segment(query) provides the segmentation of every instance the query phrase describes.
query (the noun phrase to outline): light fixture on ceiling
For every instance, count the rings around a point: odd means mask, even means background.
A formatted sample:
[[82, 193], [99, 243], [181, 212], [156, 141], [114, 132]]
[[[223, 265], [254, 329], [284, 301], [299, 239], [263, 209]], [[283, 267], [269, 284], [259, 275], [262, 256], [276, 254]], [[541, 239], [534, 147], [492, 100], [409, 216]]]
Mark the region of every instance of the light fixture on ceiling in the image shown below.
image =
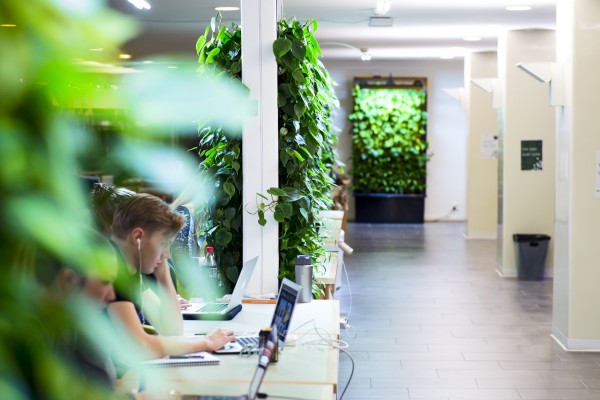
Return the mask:
[[215, 10], [218, 11], [237, 11], [241, 8], [234, 6], [218, 6], [220, 7], [215, 7]]
[[364, 61], [370, 61], [372, 58], [371, 54], [368, 52], [368, 48], [362, 48], [360, 49], [361, 53], [361, 60]]
[[129, 2], [137, 8], [141, 10], [144, 9], [148, 10], [151, 9], [151, 5], [145, 0], [128, 0], [128, 2]]
[[390, 10], [391, 6], [391, 0], [378, 0], [376, 6], [373, 11], [376, 16], [382, 16], [384, 15]]
[[121, 53], [123, 54], [119, 54], [118, 57], [120, 59], [131, 59], [132, 56], [129, 54]]
[[0, 27], [4, 27], [9, 28], [15, 27], [18, 25], [14, 24], [4, 23], [5, 24], [0, 24]]
[[354, 46], [347, 43], [339, 42], [323, 42], [319, 44], [321, 48], [332, 45], [335, 46], [345, 47], [354, 50], [356, 50], [360, 51], [361, 59], [363, 61], [370, 61], [372, 57], [368, 50], [368, 48], [360, 48], [360, 49]]
[[527, 11], [532, 9], [532, 7], [531, 6], [523, 5], [516, 5], [514, 6], [507, 6], [505, 9], [508, 11]]
[[464, 39], [462, 40], [472, 42], [481, 41], [482, 39], [481, 37], [477, 36], [467, 36], [462, 38]]

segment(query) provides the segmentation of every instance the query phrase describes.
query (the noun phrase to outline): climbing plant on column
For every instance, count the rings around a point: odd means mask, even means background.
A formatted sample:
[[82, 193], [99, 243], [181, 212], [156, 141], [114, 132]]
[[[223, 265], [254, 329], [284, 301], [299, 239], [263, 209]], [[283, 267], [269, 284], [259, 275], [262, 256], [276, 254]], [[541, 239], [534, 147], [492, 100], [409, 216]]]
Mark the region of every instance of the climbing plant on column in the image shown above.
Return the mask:
[[[332, 113], [339, 104], [333, 87], [333, 81], [318, 57], [322, 54], [314, 33], [317, 28], [316, 20], [303, 24], [295, 19], [282, 19], [278, 24], [278, 37], [272, 45], [278, 68], [279, 146], [279, 188], [271, 188], [268, 193], [279, 198], [276, 202], [262, 203], [260, 208], [274, 208], [274, 219], [280, 223], [280, 266], [279, 277], [294, 278], [294, 267], [297, 255], [304, 254], [312, 256], [314, 262], [325, 253], [322, 239], [319, 235], [318, 213], [331, 207], [331, 190], [334, 183], [333, 168], [337, 161], [335, 148], [337, 143], [331, 120]], [[264, 210], [259, 209], [259, 221], [264, 225]]]
[[[326, 252], [318, 231], [318, 212], [330, 208], [334, 166], [337, 162], [336, 151], [337, 137], [334, 133], [331, 121], [332, 112], [338, 105], [331, 77], [318, 58], [322, 53], [314, 35], [317, 25], [316, 21], [304, 24], [292, 19], [278, 22], [278, 37], [272, 46], [278, 65], [279, 170], [279, 187], [268, 189], [268, 195], [277, 196], [277, 201], [258, 193], [265, 201], [260, 203], [257, 214], [261, 225], [266, 224], [265, 211], [273, 208], [275, 220], [280, 223], [279, 245], [280, 255], [279, 278], [294, 278], [294, 267], [297, 254], [310, 254], [315, 261]], [[218, 128], [206, 127], [201, 129], [198, 150], [201, 160], [200, 169], [215, 177], [215, 196], [208, 212], [207, 242], [216, 246], [216, 254], [222, 253], [218, 263], [221, 268], [239, 268], [241, 264], [242, 238], [242, 216], [241, 139], [231, 137]], [[196, 48], [202, 70], [209, 68], [229, 75], [234, 79], [241, 79], [241, 31], [239, 27], [224, 28], [218, 18], [198, 40]]]
[[[199, 170], [211, 177], [214, 184], [213, 193], [208, 202], [208, 208], [203, 212], [204, 230], [198, 234], [205, 236], [207, 244], [215, 247], [215, 253], [220, 272], [226, 278], [225, 282], [230, 288], [237, 280], [242, 263], [242, 143], [240, 135], [231, 135], [218, 126], [199, 124], [199, 140], [197, 151], [200, 158]], [[200, 71], [209, 71], [241, 81], [241, 28], [234, 25], [230, 28], [221, 26], [221, 16], [218, 14], [197, 41], [196, 47]]]

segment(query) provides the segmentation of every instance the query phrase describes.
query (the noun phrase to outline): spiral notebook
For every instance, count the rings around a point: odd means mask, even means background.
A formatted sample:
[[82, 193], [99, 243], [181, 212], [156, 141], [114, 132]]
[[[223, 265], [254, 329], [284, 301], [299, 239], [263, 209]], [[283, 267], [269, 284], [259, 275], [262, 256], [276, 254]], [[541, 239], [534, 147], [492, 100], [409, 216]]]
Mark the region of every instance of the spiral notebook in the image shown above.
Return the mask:
[[142, 364], [148, 366], [175, 367], [210, 365], [217, 365], [221, 361], [217, 357], [207, 352], [199, 352], [197, 353], [191, 353], [186, 355], [176, 356], [171, 356], [147, 361]]

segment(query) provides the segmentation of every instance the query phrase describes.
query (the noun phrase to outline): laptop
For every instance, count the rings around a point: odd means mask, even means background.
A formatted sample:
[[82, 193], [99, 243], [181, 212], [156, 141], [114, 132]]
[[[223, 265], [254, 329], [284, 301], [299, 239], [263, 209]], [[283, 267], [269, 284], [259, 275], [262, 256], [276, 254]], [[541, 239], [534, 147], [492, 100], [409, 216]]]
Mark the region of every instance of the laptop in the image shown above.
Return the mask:
[[248, 389], [248, 393], [240, 396], [229, 396], [199, 395], [186, 395], [181, 397], [182, 400], [253, 400], [257, 399], [257, 396], [267, 370], [274, 354], [273, 350], [277, 344], [277, 332], [274, 326], [267, 340], [263, 349], [259, 356], [258, 364]]
[[[286, 336], [288, 332], [294, 310], [301, 290], [301, 286], [285, 278], [284, 278], [280, 288], [272, 320], [270, 325], [277, 327], [277, 339], [278, 349], [280, 352], [283, 348]], [[239, 353], [243, 350], [245, 346], [257, 346], [258, 342], [258, 336], [244, 336], [237, 337], [235, 342], [228, 343], [225, 347], [214, 352], [224, 354], [234, 354]]]
[[242, 300], [247, 287], [256, 265], [258, 257], [254, 257], [244, 263], [229, 302], [192, 303], [192, 306], [182, 311], [183, 318], [187, 320], [230, 320], [237, 315], [242, 308]]

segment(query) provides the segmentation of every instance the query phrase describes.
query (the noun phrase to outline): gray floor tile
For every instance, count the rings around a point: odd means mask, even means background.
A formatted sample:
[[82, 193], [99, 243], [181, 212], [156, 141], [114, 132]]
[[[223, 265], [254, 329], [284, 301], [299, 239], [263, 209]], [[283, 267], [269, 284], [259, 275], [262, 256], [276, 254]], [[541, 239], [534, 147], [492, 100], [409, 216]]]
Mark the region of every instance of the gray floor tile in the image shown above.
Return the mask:
[[[420, 225], [351, 224], [346, 231], [346, 242], [356, 250], [345, 258], [351, 291], [345, 283], [336, 294], [344, 314], [350, 312], [350, 330], [342, 332], [342, 338], [347, 341], [356, 364], [353, 380], [344, 397], [348, 399], [496, 400], [600, 400], [600, 353], [567, 353], [550, 338], [552, 311], [552, 280], [525, 282], [509, 278], [500, 278], [496, 273], [496, 242], [492, 240], [465, 240], [463, 223], [428, 223]], [[341, 392], [350, 374], [350, 363], [345, 355], [341, 355], [339, 385]]]

